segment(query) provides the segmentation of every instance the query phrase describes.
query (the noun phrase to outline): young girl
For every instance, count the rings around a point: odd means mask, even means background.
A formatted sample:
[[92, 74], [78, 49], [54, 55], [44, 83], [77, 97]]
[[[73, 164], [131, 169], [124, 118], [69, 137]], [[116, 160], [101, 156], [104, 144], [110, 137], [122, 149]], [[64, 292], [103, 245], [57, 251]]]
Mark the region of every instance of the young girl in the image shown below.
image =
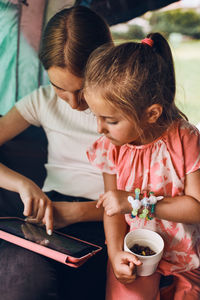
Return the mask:
[[[87, 64], [84, 92], [86, 101], [97, 118], [98, 131], [104, 135], [99, 138], [87, 152], [90, 161], [102, 171], [105, 184], [105, 193], [100, 196], [97, 207], [104, 206], [104, 223], [109, 259], [107, 283], [107, 299], [111, 300], [126, 299], [159, 299], [159, 288], [160, 274], [168, 275], [173, 274], [176, 287], [174, 299], [200, 299], [199, 239], [200, 205], [200, 135], [198, 131], [177, 108], [175, 104], [175, 76], [172, 56], [169, 45], [163, 36], [158, 33], [152, 33], [140, 43], [127, 43], [116, 46], [104, 46], [94, 51]], [[146, 228], [157, 232], [163, 237], [165, 244], [164, 255], [155, 274], [145, 277], [136, 277], [136, 265], [142, 264], [135, 256], [123, 250], [123, 243], [126, 232], [138, 228]], [[140, 189], [140, 205], [136, 208], [134, 200], [136, 188]], [[152, 203], [149, 198], [153, 191], [155, 197]], [[165, 197], [156, 203], [158, 195]], [[141, 200], [146, 195], [148, 201]]]

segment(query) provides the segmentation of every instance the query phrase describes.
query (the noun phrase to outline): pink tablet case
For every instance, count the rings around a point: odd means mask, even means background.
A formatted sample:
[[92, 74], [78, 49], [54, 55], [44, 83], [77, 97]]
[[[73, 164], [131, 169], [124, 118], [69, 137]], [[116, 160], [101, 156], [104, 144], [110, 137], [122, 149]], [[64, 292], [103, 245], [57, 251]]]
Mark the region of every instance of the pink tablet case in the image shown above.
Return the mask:
[[[76, 268], [80, 266], [85, 262], [92, 256], [94, 255], [102, 249], [102, 247], [96, 245], [82, 240], [69, 235], [65, 234], [55, 231], [53, 232], [59, 233], [59, 234], [87, 244], [90, 245], [97, 247], [98, 248], [94, 251], [80, 258], [76, 258], [60, 252], [46, 247], [38, 244], [34, 242], [30, 241], [6, 232], [2, 230], [0, 230], [0, 238], [17, 245], [22, 247], [53, 259], [62, 263]], [[6, 219], [8, 220], [10, 219], [21, 220], [23, 219], [10, 217], [3, 218], [5, 217], [1, 217], [0, 219]]]

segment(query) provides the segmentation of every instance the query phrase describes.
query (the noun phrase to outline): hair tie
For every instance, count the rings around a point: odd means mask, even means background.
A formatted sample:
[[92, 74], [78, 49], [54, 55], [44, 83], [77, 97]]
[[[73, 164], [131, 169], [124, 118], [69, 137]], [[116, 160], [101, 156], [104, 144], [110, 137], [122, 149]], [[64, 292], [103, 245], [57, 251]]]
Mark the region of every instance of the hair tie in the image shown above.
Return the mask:
[[150, 38], [146, 38], [142, 40], [141, 41], [142, 44], [146, 44], [150, 46], [151, 48], [153, 45], [154, 41]]

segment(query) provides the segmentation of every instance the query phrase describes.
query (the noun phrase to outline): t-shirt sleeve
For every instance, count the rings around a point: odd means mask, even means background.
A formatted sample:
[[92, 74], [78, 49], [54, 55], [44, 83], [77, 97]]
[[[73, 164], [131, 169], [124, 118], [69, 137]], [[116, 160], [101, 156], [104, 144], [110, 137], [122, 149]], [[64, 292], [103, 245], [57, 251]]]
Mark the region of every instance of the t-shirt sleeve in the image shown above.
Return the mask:
[[41, 123], [43, 110], [44, 110], [44, 102], [48, 97], [48, 87], [40, 87], [40, 88], [34, 91], [17, 102], [15, 105], [18, 111], [26, 121], [33, 125], [38, 126], [38, 127], [42, 125]]
[[116, 153], [115, 146], [111, 144], [109, 140], [105, 137], [103, 136], [98, 139], [87, 151], [87, 155], [89, 160], [91, 164], [99, 169], [104, 173], [112, 174], [116, 174], [115, 159]]
[[200, 169], [200, 133], [198, 129], [194, 126], [188, 123], [188, 125], [181, 128], [182, 134], [182, 139], [184, 155], [185, 169], [185, 173], [188, 174]]

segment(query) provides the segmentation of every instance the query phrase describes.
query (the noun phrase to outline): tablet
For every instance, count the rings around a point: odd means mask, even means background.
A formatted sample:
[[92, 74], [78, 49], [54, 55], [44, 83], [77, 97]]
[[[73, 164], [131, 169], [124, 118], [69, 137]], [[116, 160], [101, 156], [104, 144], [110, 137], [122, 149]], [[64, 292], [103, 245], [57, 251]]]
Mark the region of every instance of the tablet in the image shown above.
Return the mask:
[[100, 246], [84, 241], [69, 235], [67, 235], [55, 230], [51, 236], [46, 233], [45, 228], [29, 223], [20, 218], [8, 217], [10, 218], [0, 217], [0, 238], [30, 250], [46, 256], [53, 259], [73, 267], [78, 267], [83, 264], [86, 260], [98, 252], [102, 249]]

